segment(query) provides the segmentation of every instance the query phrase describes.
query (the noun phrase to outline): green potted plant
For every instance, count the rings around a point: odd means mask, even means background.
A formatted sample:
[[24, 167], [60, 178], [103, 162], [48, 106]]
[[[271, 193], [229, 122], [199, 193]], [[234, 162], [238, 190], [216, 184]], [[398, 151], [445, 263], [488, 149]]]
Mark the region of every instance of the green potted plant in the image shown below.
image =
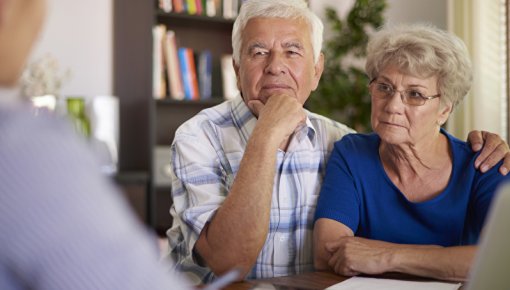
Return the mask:
[[324, 46], [325, 62], [325, 68], [317, 90], [313, 93], [306, 105], [310, 110], [343, 123], [360, 132], [370, 132], [370, 98], [368, 90], [368, 80], [363, 67], [363, 59], [366, 55], [366, 46], [369, 37], [369, 33], [383, 24], [383, 13], [387, 5], [385, 0], [357, 0], [344, 21], [340, 19], [334, 9], [326, 7], [326, 20], [332, 31], [331, 35], [326, 41]]

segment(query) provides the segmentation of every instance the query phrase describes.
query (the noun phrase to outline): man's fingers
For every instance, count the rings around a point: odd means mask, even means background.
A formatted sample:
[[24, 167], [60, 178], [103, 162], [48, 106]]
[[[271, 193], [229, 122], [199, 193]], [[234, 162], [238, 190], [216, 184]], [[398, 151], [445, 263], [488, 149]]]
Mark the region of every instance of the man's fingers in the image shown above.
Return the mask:
[[[483, 172], [487, 171], [491, 167], [496, 164], [490, 159], [500, 161], [503, 157], [505, 152], [499, 152], [499, 156], [492, 155], [498, 146], [504, 144], [501, 139], [497, 134], [493, 134], [488, 132], [482, 131], [481, 134], [484, 141], [481, 141], [484, 143], [482, 148], [480, 154], [475, 161], [475, 168], [479, 168]], [[469, 137], [474, 136], [473, 134]], [[475, 137], [472, 138], [476, 139]], [[488, 165], [493, 164], [490, 166]], [[495, 153], [498, 154], [498, 152]]]
[[508, 174], [510, 166], [510, 153], [506, 153], [503, 161], [503, 165], [499, 168], [499, 172], [504, 176], [506, 176]]
[[483, 138], [482, 134], [485, 132], [477, 131], [470, 131], [468, 135], [468, 141], [470, 142], [472, 150], [476, 152], [477, 152], [482, 148], [483, 142]]
[[[475, 166], [478, 161], [481, 163], [479, 165], [480, 171], [484, 173], [494, 166], [501, 160], [504, 158], [510, 158], [510, 157], [507, 156], [508, 152], [507, 146], [506, 145], [502, 143], [495, 148], [490, 152], [487, 154], [483, 154], [487, 156], [482, 156], [482, 155], [485, 150], [489, 150], [484, 147], [481, 154], [480, 154], [475, 162]], [[504, 163], [502, 167], [506, 165]]]

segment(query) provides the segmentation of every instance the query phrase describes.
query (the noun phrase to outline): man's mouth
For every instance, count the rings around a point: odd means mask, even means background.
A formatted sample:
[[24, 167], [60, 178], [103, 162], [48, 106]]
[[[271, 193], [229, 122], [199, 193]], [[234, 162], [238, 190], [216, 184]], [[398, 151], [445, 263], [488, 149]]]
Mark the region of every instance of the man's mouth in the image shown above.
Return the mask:
[[291, 87], [287, 85], [283, 84], [267, 84], [269, 85], [265, 85], [261, 88], [266, 90], [279, 89], [290, 89]]

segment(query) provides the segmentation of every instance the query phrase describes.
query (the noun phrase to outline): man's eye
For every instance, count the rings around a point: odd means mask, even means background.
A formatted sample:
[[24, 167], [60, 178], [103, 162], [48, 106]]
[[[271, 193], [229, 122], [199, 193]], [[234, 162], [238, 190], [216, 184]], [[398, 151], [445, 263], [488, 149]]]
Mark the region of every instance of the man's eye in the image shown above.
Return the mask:
[[265, 51], [255, 51], [254, 54], [256, 56], [263, 56], [267, 55], [267, 52]]

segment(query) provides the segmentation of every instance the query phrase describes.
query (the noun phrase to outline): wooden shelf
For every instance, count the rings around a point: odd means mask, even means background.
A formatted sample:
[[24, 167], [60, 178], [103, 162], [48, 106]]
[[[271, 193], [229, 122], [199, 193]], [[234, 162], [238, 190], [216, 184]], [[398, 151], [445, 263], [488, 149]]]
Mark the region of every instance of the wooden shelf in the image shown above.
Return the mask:
[[210, 25], [213, 23], [224, 24], [231, 27], [234, 23], [234, 19], [228, 19], [221, 17], [212, 17], [201, 15], [192, 15], [184, 13], [179, 13], [169, 12], [169, 13], [162, 11], [158, 11], [156, 14], [159, 21], [166, 19], [179, 20], [179, 22], [188, 21], [193, 22], [194, 24], [198, 23], [203, 22], [204, 25]]
[[[168, 188], [158, 188], [154, 183], [154, 149], [158, 146], [171, 146], [176, 129], [184, 122], [204, 109], [221, 103], [223, 92], [220, 60], [223, 55], [232, 53], [231, 36], [234, 20], [220, 17], [212, 17], [179, 13], [168, 13], [158, 10], [158, 1], [124, 0], [114, 0], [114, 84], [113, 93], [119, 97], [120, 105], [120, 126], [119, 175], [112, 178], [121, 185], [131, 198], [132, 203], [136, 205], [137, 210], [150, 226], [160, 229], [169, 228], [171, 221], [168, 212], [171, 202]], [[207, 50], [212, 54], [212, 99], [196, 101], [180, 101], [169, 99], [157, 100], [153, 99], [152, 82], [153, 40], [152, 32], [153, 26], [163, 24], [175, 32], [178, 47], [190, 47], [196, 52]], [[147, 192], [146, 199], [141, 198], [144, 188]]]

